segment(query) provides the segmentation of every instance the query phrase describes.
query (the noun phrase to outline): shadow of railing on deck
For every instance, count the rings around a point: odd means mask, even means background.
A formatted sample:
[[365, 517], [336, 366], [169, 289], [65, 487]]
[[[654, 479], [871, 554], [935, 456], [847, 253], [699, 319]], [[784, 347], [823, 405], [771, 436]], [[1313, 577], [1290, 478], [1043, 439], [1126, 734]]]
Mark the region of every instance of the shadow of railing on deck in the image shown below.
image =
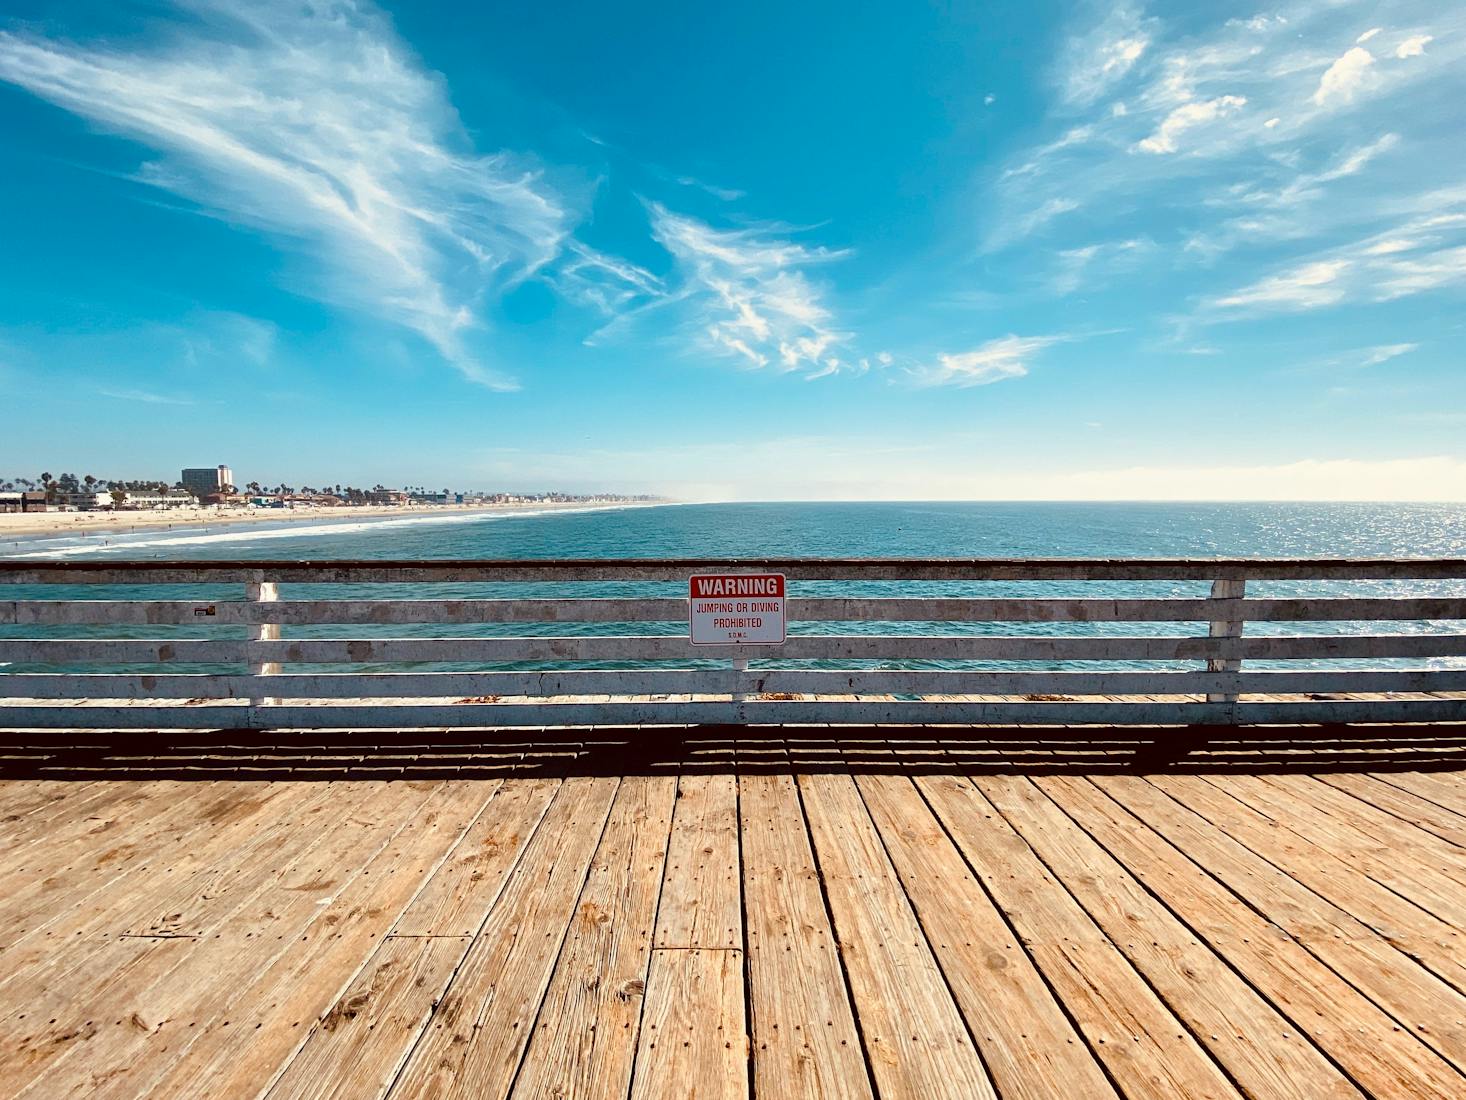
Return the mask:
[[299, 780], [788, 772], [939, 774], [1147, 771], [1207, 772], [1362, 771], [1466, 769], [1466, 724], [1427, 726], [1342, 726], [1228, 728], [1186, 727], [1076, 731], [993, 727], [922, 729], [869, 728], [693, 727], [679, 729], [347, 731], [306, 732], [50, 731], [0, 733], [0, 778], [86, 781], [100, 779], [218, 779]]

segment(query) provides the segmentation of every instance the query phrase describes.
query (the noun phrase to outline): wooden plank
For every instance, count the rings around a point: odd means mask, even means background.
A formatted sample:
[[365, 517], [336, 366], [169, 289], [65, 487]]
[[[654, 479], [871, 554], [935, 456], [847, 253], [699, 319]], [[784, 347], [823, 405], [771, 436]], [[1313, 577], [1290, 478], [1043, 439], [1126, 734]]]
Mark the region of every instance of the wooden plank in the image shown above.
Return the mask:
[[683, 583], [693, 573], [746, 572], [782, 572], [791, 580], [1212, 580], [1216, 578], [1270, 580], [1327, 579], [1458, 579], [1466, 576], [1466, 560], [1446, 558], [1302, 559], [1229, 558], [1181, 559], [1028, 558], [815, 559], [769, 557], [732, 559], [678, 558], [649, 559], [467, 560], [205, 561], [131, 561], [79, 559], [43, 562], [0, 559], [0, 583], [31, 584], [124, 583], [242, 583], [261, 573], [269, 580], [284, 583], [398, 583], [670, 580]]
[[876, 827], [973, 1036], [998, 1093], [1004, 1098], [1103, 1097], [1117, 1095], [1085, 1042], [1067, 1018], [1025, 951], [906, 775], [862, 775], [857, 781]]
[[370, 806], [377, 819], [362, 819], [366, 807], [359, 806], [349, 821], [340, 821], [306, 852], [264, 879], [242, 900], [234, 899], [227, 928], [213, 936], [180, 938], [172, 934], [114, 940], [128, 949], [106, 953], [120, 962], [115, 968], [93, 964], [76, 971], [80, 979], [63, 986], [48, 984], [29, 1009], [23, 1040], [0, 1049], [0, 1072], [19, 1096], [29, 1086], [40, 1095], [94, 1094], [103, 1082], [119, 1079], [155, 1063], [146, 1055], [164, 1055], [174, 1038], [187, 1030], [187, 1022], [169, 1029], [169, 1021], [208, 1018], [214, 1004], [260, 971], [322, 912], [317, 902], [332, 897], [441, 785], [396, 784], [383, 789]]
[[0, 875], [0, 890], [5, 900], [0, 909], [0, 939], [10, 962], [9, 972], [0, 972], [0, 986], [7, 984], [21, 969], [21, 945], [38, 937], [54, 938], [57, 923], [100, 892], [116, 889], [134, 869], [188, 861], [188, 845], [197, 843], [200, 827], [209, 823], [209, 814], [219, 814], [219, 824], [230, 824], [227, 807], [237, 805], [245, 816], [269, 804], [270, 798], [230, 797], [232, 793], [210, 783], [166, 784], [163, 800], [146, 808], [114, 809], [115, 817], [99, 814], [88, 834], [51, 847], [43, 839], [26, 846], [24, 859]]
[[748, 1095], [748, 1048], [744, 978], [744, 944], [741, 900], [736, 779], [729, 774], [681, 776], [665, 863], [631, 1091], [632, 1100], [650, 1100], [672, 1096], [743, 1097]]
[[36, 821], [45, 819], [50, 815], [60, 814], [69, 816], [80, 800], [93, 798], [106, 791], [107, 786], [95, 780], [43, 779], [8, 780], [0, 779], [0, 823], [6, 827], [7, 836], [19, 836]]
[[1238, 1090], [1139, 974], [971, 782], [952, 776], [929, 776], [915, 780], [940, 821], [1019, 936], [1026, 950], [1123, 1094], [1140, 1096], [1237, 1097]]
[[[16, 625], [233, 623], [271, 623], [280, 625], [553, 622], [613, 622], [684, 621], [688, 612], [686, 598], [582, 599], [371, 600], [290, 600], [265, 605], [232, 601], [42, 600], [14, 601], [4, 606], [3, 620]], [[788, 600], [787, 613], [791, 620], [836, 621], [1204, 621], [1216, 613], [1210, 601], [1198, 599], [913, 599], [888, 597], [871, 599], [828, 598]], [[1463, 601], [1273, 601], [1285, 610], [1298, 611], [1304, 602], [1320, 605], [1316, 615], [1291, 614], [1291, 618], [1448, 618], [1460, 615], [1406, 613], [1407, 606], [1452, 611]], [[1357, 614], [1328, 614], [1328, 604], [1360, 604]], [[1255, 618], [1271, 618], [1260, 609]]]
[[319, 913], [306, 933], [296, 937], [253, 981], [235, 988], [171, 1051], [167, 1063], [148, 1074], [136, 1073], [128, 1086], [135, 1094], [163, 1100], [167, 1098], [253, 1094], [279, 1073], [303, 1040], [302, 1029], [326, 1013], [353, 974], [422, 887], [458, 845], [498, 788], [498, 781], [459, 780], [445, 785], [440, 796], [414, 816]]
[[[1407, 1077], [1440, 1076], [1431, 1059], [1421, 1059], [1420, 1042], [1461, 1069], [1466, 1065], [1466, 997], [1413, 960], [1374, 928], [1320, 896], [1139, 777], [1112, 776], [1081, 778], [1053, 776], [1035, 779], [1117, 856], [1133, 867], [1171, 908], [1213, 943], [1227, 944], [1228, 958], [1243, 962], [1259, 951], [1264, 972], [1282, 966], [1281, 975], [1317, 973], [1317, 968], [1299, 955], [1293, 941], [1392, 1017], [1389, 1036], [1375, 1026], [1362, 1047], [1353, 1030], [1340, 1036], [1340, 1048], [1366, 1067], [1396, 1065]], [[1327, 1028], [1347, 1027], [1344, 1009], [1356, 1004], [1356, 997], [1325, 978], [1337, 999], [1321, 1019]], [[1378, 1014], [1366, 1009], [1361, 1018], [1379, 1023]]]
[[739, 810], [748, 958], [748, 993], [755, 1096], [841, 1100], [872, 1096], [872, 1087], [854, 1020], [795, 781], [786, 775], [744, 775], [739, 778]]
[[454, 1090], [473, 1096], [506, 1096], [517, 1072], [588, 869], [599, 842], [619, 782], [613, 778], [578, 778], [566, 779], [474, 941], [392, 1089], [393, 1097], [435, 1097]]
[[1375, 598], [1359, 597], [1343, 598], [1333, 597], [1304, 599], [1242, 599], [1236, 602], [1240, 618], [1250, 621], [1296, 622], [1305, 621], [1453, 620], [1466, 618], [1466, 599], [1447, 597], [1389, 597]]
[[[1461, 952], [1461, 929], [1439, 919], [1380, 883], [1347, 860], [1285, 828], [1197, 776], [1150, 775], [1147, 781], [1300, 883], [1373, 928], [1393, 944], [1459, 990], [1466, 991], [1466, 953]], [[1115, 777], [1096, 777], [1108, 790]]]
[[93, 943], [108, 936], [201, 938], [215, 932], [221, 917], [268, 874], [284, 866], [315, 843], [321, 822], [349, 814], [357, 805], [352, 793], [332, 784], [272, 784], [262, 791], [256, 783], [216, 784], [220, 796], [192, 810], [181, 804], [172, 811], [176, 818], [171, 843], [138, 845], [138, 853], [109, 858], [115, 848], [98, 855], [94, 873], [49, 873], [38, 877], [42, 886], [58, 880], [81, 880], [65, 895], [43, 890], [30, 901], [31, 920], [5, 950], [6, 968], [0, 975], [0, 989], [40, 982], [61, 985], [78, 969], [101, 975], [90, 959]]
[[85, 860], [94, 854], [100, 839], [113, 840], [133, 829], [156, 823], [157, 816], [179, 801], [190, 797], [206, 799], [214, 795], [210, 785], [166, 780], [153, 782], [119, 782], [113, 787], [96, 789], [73, 806], [53, 805], [30, 820], [21, 821], [6, 829], [6, 848], [0, 852], [0, 899], [12, 899], [15, 888], [33, 875], [36, 862], [57, 870], [67, 869], [76, 860]]
[[[6, 625], [264, 623], [279, 625], [558, 622], [685, 622], [688, 609], [686, 598], [645, 597], [637, 598], [578, 597], [567, 599], [510, 598], [437, 600], [422, 599], [295, 600], [274, 602], [147, 600], [24, 600], [0, 604], [0, 622]], [[789, 598], [786, 613], [791, 621], [1134, 622], [1143, 621], [1204, 622], [1225, 614], [1252, 621], [1371, 621], [1409, 619], [1445, 620], [1466, 618], [1466, 599], [1446, 597], [1324, 598], [1304, 599], [1022, 598], [847, 598]]]
[[1271, 819], [1278, 828], [1289, 831], [1327, 851], [1456, 928], [1466, 928], [1466, 886], [1446, 870], [1432, 864], [1421, 850], [1428, 846], [1421, 844], [1406, 850], [1409, 858], [1380, 844], [1345, 821], [1321, 813], [1258, 776], [1228, 775], [1220, 786], [1234, 798]]
[[[0, 639], [0, 660], [17, 664], [35, 663], [77, 665], [100, 663], [168, 663], [243, 664], [251, 657], [250, 643], [240, 640], [206, 639], [152, 640], [76, 639]], [[0, 688], [5, 683], [0, 676]]]
[[506, 789], [495, 797], [444, 866], [438, 870], [393, 928], [392, 935], [400, 937], [456, 936], [471, 938], [479, 933], [497, 895], [554, 801], [562, 781], [551, 776], [508, 780]]
[[[996, 775], [973, 777], [979, 788], [1186, 1025], [1247, 1095], [1297, 1098], [1361, 1096], [1359, 1089], [1313, 1043], [1319, 1043], [1367, 1088], [1384, 1080], [1393, 1087], [1399, 1080], [1393, 1072], [1370, 1079], [1359, 1072], [1360, 1066], [1334, 1051], [1335, 1031], [1343, 1031], [1346, 1041], [1357, 1046], [1352, 1029], [1316, 1025], [1318, 1008], [1337, 1004], [1338, 992], [1363, 1002], [1350, 988], [1300, 950], [1296, 953], [1325, 978], [1314, 998], [1296, 986], [1309, 970], [1293, 968], [1273, 981], [1259, 980], [1259, 972], [1236, 958], [1234, 937], [1221, 942], [1209, 940], [1205, 929], [1189, 927], [1184, 905], [1163, 905], [1147, 891], [1150, 869], [1104, 848], [1027, 778]], [[1265, 935], [1267, 925], [1252, 915], [1241, 935]], [[1366, 1018], [1389, 1027], [1394, 1023], [1365, 1001]], [[1353, 1005], [1341, 1015], [1357, 1021]], [[1363, 1067], [1375, 1066], [1371, 1050]], [[1227, 963], [1240, 967], [1247, 981]]]
[[1446, 809], [1466, 816], [1466, 779], [1460, 771], [1444, 772], [1394, 771], [1376, 774], [1376, 778], [1427, 799]]
[[1333, 772], [1317, 774], [1316, 778], [1404, 821], [1411, 822], [1459, 848], [1466, 850], [1466, 815], [1447, 809], [1420, 795], [1367, 774]]
[[651, 938], [663, 878], [677, 786], [675, 777], [624, 777], [580, 898], [512, 1094], [522, 1098], [626, 1096], [637, 1048], [652, 945]]
[[871, 1071], [881, 1097], [992, 1097], [996, 1094], [963, 1020], [852, 778], [842, 774], [801, 775], [799, 781], [818, 865], [826, 891]]
[[[18, 664], [173, 663], [239, 665], [252, 661], [331, 664], [445, 661], [462, 662], [667, 660], [748, 658], [748, 647], [721, 646], [693, 647], [685, 635], [457, 638], [289, 639], [255, 642], [227, 640], [0, 639], [0, 660]], [[1152, 661], [1422, 658], [1466, 655], [1466, 634], [1443, 634], [1257, 636], [1240, 638], [947, 635], [793, 635], [777, 650], [778, 659], [857, 660]]]
[[[1068, 695], [1203, 694], [1235, 688], [1244, 693], [1379, 692], [1466, 691], [1466, 670], [1383, 672], [1378, 671], [1229, 674], [1178, 671], [1085, 673], [1064, 671], [1006, 672], [756, 669], [739, 681], [732, 669], [524, 671], [282, 674], [271, 677], [271, 694], [284, 699], [448, 698], [467, 696], [558, 696], [576, 694], [730, 694], [736, 687], [748, 693], [819, 693], [839, 696], [884, 694], [1005, 695], [1048, 694]], [[247, 699], [259, 686], [251, 676], [200, 674], [100, 674], [20, 673], [7, 675], [0, 682], [12, 698], [53, 699]]]
[[807, 700], [687, 701], [653, 702], [642, 699], [621, 701], [464, 702], [444, 705], [405, 703], [286, 704], [258, 707], [236, 702], [193, 706], [134, 705], [0, 706], [0, 729], [341, 729], [459, 727], [496, 728], [562, 726], [831, 723], [865, 725], [937, 723], [967, 725], [1001, 724], [1174, 725], [1438, 722], [1466, 720], [1466, 697], [1454, 698], [1351, 700], [1237, 704], [1139, 700], [1090, 702], [925, 702], [833, 699], [825, 696]]
[[553, 800], [561, 781], [552, 779], [507, 780], [447, 860], [430, 879], [350, 984], [319, 1018], [268, 1093], [271, 1100], [290, 1097], [343, 1100], [384, 1094], [413, 1048]]
[[1264, 775], [1262, 780], [1339, 823], [1350, 844], [1370, 848], [1376, 855], [1387, 856], [1408, 852], [1413, 861], [1429, 867], [1461, 884], [1466, 892], [1466, 851], [1416, 824], [1405, 820], [1336, 788], [1312, 775]]

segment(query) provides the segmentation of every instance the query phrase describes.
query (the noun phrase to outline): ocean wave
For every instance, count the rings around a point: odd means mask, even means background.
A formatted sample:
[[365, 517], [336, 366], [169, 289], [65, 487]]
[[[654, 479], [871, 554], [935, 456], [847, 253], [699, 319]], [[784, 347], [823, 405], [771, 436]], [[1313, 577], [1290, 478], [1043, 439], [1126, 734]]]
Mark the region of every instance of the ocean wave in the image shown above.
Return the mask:
[[247, 523], [216, 530], [193, 527], [178, 530], [164, 529], [106, 536], [98, 535], [67, 539], [48, 539], [66, 544], [6, 555], [15, 559], [53, 558], [112, 553], [159, 547], [179, 547], [376, 532], [421, 525], [467, 524], [551, 515], [579, 514], [653, 506], [640, 504], [611, 504], [564, 508], [542, 508], [508, 512], [480, 512], [446, 515], [418, 514], [396, 518], [391, 517], [263, 526]]

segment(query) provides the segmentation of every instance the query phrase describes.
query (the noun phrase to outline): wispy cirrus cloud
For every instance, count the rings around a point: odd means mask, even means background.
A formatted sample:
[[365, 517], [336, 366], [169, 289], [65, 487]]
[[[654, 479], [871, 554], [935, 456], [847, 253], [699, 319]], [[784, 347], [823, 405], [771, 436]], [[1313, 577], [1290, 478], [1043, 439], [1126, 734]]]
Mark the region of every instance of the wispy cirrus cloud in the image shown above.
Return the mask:
[[920, 386], [950, 386], [965, 388], [986, 385], [1027, 375], [1029, 365], [1038, 354], [1054, 344], [1066, 341], [1069, 337], [1062, 335], [1038, 336], [1010, 335], [986, 342], [970, 351], [938, 354], [934, 362], [913, 368], [909, 372], [913, 381]]
[[174, 395], [159, 394], [149, 391], [133, 389], [113, 389], [103, 388], [98, 391], [101, 395], [109, 398], [161, 405], [182, 406], [191, 406], [198, 403], [192, 399]]
[[[1219, 210], [1231, 196], [1269, 192], [1291, 202], [1307, 183], [1315, 194], [1353, 173], [1362, 163], [1330, 177], [1325, 167], [1360, 145], [1360, 132], [1392, 133], [1406, 143], [1444, 141], [1452, 98], [1445, 94], [1466, 62], [1466, 13], [1423, 0], [1384, 0], [1372, 9], [1380, 25], [1350, 24], [1336, 4], [1297, 0], [1272, 13], [1242, 19], [1177, 21], [1146, 17], [1129, 4], [1072, 38], [1062, 53], [1051, 132], [1013, 155], [1009, 166], [994, 177], [985, 236], [989, 252], [1010, 248], [1032, 237], [1055, 238], [1077, 223], [1112, 237], [1133, 235], [1139, 226], [1113, 224], [1140, 213], [1172, 212], [1206, 248], [1198, 252], [1209, 257], [1249, 236], [1245, 223], [1218, 233]], [[1118, 39], [1126, 27], [1146, 40], [1129, 64], [1105, 69], [1100, 42]], [[1458, 156], [1431, 157], [1412, 184], [1442, 183], [1460, 166]], [[1419, 126], [1402, 127], [1399, 108], [1406, 94], [1430, 106], [1407, 117]], [[1256, 236], [1269, 236], [1277, 227], [1256, 222]], [[1295, 220], [1289, 235], [1298, 236], [1309, 227]], [[1198, 193], [1209, 207], [1198, 212]]]
[[769, 366], [824, 376], [835, 372], [844, 364], [832, 351], [844, 338], [822, 288], [808, 275], [808, 269], [839, 259], [844, 253], [797, 243], [779, 226], [723, 229], [651, 202], [648, 207], [653, 236], [675, 260], [680, 286], [675, 293], [689, 313], [688, 322], [702, 346], [756, 368]]
[[1417, 343], [1403, 343], [1377, 346], [1366, 350], [1360, 365], [1365, 367], [1376, 366], [1414, 351], [1421, 346]]
[[293, 4], [278, 0], [239, 5], [216, 0], [180, 2], [189, 19], [169, 45], [145, 51], [87, 47], [20, 34], [0, 33], [0, 77], [100, 126], [150, 147], [156, 156], [139, 168], [138, 179], [182, 196], [207, 212], [262, 229], [312, 260], [304, 287], [313, 296], [387, 319], [419, 334], [468, 379], [495, 389], [516, 388], [509, 376], [478, 361], [464, 338], [480, 325], [478, 310], [485, 295], [532, 274], [560, 253], [571, 221], [564, 204], [530, 161], [506, 152], [483, 156], [473, 150], [438, 77], [424, 68], [397, 37], [387, 17], [365, 3]]
[[1150, 45], [1150, 34], [1146, 21], [1135, 6], [1124, 3], [1114, 7], [1097, 23], [1070, 38], [1063, 47], [1059, 72], [1060, 93], [1068, 103], [1080, 106], [1092, 104], [1126, 76]]
[[1179, 147], [1178, 143], [1185, 132], [1230, 115], [1247, 104], [1245, 96], [1223, 95], [1211, 100], [1185, 103], [1172, 110], [1161, 122], [1155, 132], [1137, 142], [1137, 148], [1148, 153], [1163, 154], [1176, 152]]
[[1256, 311], [1297, 312], [1353, 302], [1385, 302], [1466, 284], [1466, 191], [1433, 193], [1420, 199], [1419, 205], [1432, 212], [1415, 214], [1366, 237], [1311, 253], [1245, 287], [1211, 299], [1205, 307], [1218, 317]]

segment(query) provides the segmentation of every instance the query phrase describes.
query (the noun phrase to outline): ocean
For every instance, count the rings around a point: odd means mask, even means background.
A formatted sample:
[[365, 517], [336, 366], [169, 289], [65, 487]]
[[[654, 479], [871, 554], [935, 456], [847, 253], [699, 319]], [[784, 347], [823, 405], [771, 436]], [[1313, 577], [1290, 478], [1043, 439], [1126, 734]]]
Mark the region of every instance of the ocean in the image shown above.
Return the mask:
[[[32, 539], [4, 547], [5, 556], [35, 559], [475, 559], [720, 557], [1465, 557], [1466, 506], [1450, 504], [1132, 503], [896, 503], [892, 502], [670, 505], [519, 514], [461, 514], [364, 521], [339, 520]], [[922, 584], [794, 582], [790, 595], [1195, 596], [1207, 593], [1205, 582], [955, 582]], [[454, 598], [545, 595], [686, 595], [683, 585], [622, 582], [572, 585], [449, 584], [404, 586], [287, 586], [281, 598]], [[289, 628], [292, 637], [491, 636], [629, 632], [625, 624], [491, 624]], [[1205, 623], [942, 623], [940, 633], [984, 635], [1205, 635]], [[1466, 595], [1466, 582], [1373, 581], [1369, 582], [1253, 582], [1248, 595]], [[0, 627], [0, 637], [229, 637], [229, 628], [188, 625], [177, 627]], [[1462, 668], [1466, 657], [1419, 660], [1249, 662], [1249, 668], [1323, 667]], [[1248, 623], [1248, 634], [1337, 634], [1381, 632], [1381, 623]], [[794, 623], [789, 633], [932, 633], [930, 624]], [[239, 600], [237, 589], [150, 588], [149, 598]], [[983, 662], [904, 662], [901, 667], [989, 669], [1081, 666]], [[138, 589], [74, 585], [64, 596], [91, 599], [138, 599]], [[1391, 631], [1459, 634], [1466, 623], [1443, 621], [1394, 624]], [[686, 623], [638, 624], [635, 633], [685, 634]], [[1086, 668], [1196, 667], [1183, 663], [1115, 662]], [[63, 592], [10, 589], [6, 598], [61, 598]], [[529, 670], [559, 667], [524, 662], [493, 667]], [[466, 671], [468, 666], [417, 666]]]
[[383, 519], [270, 524], [23, 539], [0, 546], [3, 556], [221, 559], [671, 557], [809, 556], [814, 557], [1184, 557], [1229, 556], [1294, 557], [1457, 556], [1466, 554], [1466, 504], [1135, 503], [890, 503], [788, 503], [677, 505], [516, 514], [468, 513]]

